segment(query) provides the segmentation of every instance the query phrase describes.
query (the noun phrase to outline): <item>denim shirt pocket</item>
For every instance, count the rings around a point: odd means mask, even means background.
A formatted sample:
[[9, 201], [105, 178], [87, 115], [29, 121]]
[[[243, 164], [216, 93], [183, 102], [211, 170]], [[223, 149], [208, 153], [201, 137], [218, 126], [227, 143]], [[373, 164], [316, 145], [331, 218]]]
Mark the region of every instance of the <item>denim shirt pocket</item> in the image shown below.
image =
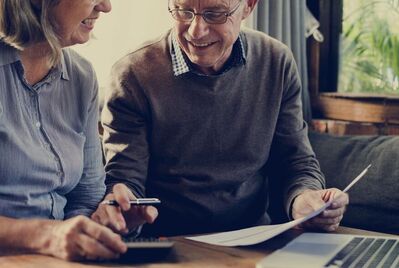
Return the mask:
[[73, 190], [79, 183], [83, 173], [84, 173], [84, 166], [85, 156], [84, 154], [85, 150], [84, 145], [85, 147], [86, 135], [82, 132], [77, 131], [72, 134], [72, 141], [74, 141], [70, 144], [70, 148], [69, 150], [73, 156], [72, 158], [68, 156], [66, 161], [68, 162], [66, 173], [67, 173], [68, 181], [65, 188], [59, 193], [66, 194]]
[[77, 136], [75, 140], [75, 144], [77, 147], [76, 156], [78, 157], [79, 161], [75, 163], [75, 167], [74, 165], [75, 170], [81, 173], [84, 171], [85, 152], [85, 149], [86, 137], [84, 132], [77, 132]]

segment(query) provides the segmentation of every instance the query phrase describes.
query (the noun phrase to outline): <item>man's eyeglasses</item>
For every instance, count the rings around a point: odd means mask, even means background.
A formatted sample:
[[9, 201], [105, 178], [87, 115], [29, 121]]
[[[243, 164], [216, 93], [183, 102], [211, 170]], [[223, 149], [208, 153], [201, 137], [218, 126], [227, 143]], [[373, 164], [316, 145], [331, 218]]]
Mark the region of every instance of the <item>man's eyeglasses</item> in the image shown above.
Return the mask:
[[191, 22], [194, 20], [195, 16], [200, 15], [207, 23], [212, 24], [222, 24], [226, 23], [228, 17], [232, 16], [238, 9], [240, 5], [242, 0], [240, 0], [238, 4], [229, 12], [203, 11], [205, 12], [200, 13], [196, 13], [190, 10], [181, 9], [175, 8], [177, 9], [170, 9], [169, 7], [169, 11], [174, 19], [177, 21], [182, 22]]

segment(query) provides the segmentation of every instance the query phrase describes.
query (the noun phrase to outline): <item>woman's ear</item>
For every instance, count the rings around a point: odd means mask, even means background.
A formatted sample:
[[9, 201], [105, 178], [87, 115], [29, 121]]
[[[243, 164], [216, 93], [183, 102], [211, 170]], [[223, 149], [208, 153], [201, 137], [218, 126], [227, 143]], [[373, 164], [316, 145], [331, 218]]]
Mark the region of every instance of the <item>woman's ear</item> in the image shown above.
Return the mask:
[[246, 19], [251, 13], [255, 7], [258, 1], [259, 0], [242, 0], [244, 3], [244, 8], [242, 16], [242, 20]]

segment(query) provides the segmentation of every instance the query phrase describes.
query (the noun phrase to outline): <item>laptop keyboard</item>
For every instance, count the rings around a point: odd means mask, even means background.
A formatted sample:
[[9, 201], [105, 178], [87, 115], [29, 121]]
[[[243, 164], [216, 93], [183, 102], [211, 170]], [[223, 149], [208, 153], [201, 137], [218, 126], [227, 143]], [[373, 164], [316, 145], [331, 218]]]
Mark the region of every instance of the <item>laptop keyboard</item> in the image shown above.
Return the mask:
[[339, 267], [343, 268], [362, 267], [367, 267], [374, 268], [378, 267], [385, 268], [399, 268], [399, 244], [398, 240], [377, 238], [369, 238], [355, 237], [339, 252], [335, 255], [333, 259], [329, 261], [325, 267]]

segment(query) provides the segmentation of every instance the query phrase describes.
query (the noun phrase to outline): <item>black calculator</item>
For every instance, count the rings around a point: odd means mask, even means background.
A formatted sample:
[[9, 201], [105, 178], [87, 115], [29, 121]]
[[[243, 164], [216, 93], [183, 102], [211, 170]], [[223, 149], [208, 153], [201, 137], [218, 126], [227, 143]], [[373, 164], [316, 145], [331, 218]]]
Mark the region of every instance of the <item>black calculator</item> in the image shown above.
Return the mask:
[[123, 240], [126, 244], [129, 250], [130, 249], [169, 249], [173, 247], [174, 243], [174, 242], [166, 238], [162, 237], [157, 238], [153, 237], [148, 237], [130, 238], [126, 237], [128, 238], [123, 238]]
[[174, 245], [174, 242], [166, 238], [160, 237], [156, 238], [152, 237], [141, 237], [137, 238], [123, 238], [123, 240], [126, 244], [128, 248], [127, 252], [121, 256], [120, 261], [137, 262], [151, 262], [157, 260], [164, 259], [168, 256], [173, 258], [173, 254], [171, 254], [172, 249]]

